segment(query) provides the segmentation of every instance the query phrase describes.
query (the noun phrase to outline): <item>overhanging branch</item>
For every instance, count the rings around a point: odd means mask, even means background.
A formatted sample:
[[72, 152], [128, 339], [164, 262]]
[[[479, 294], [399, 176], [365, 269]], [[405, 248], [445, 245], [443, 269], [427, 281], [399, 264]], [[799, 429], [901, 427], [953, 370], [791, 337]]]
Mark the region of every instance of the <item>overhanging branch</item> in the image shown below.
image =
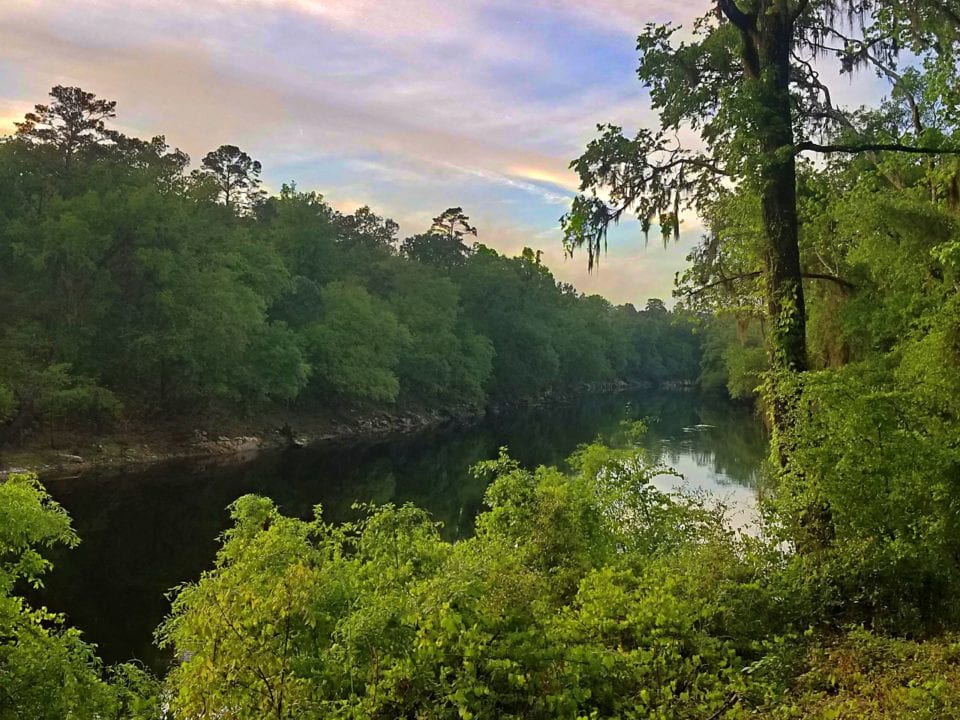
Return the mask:
[[852, 283], [840, 277], [828, 274], [820, 273], [801, 273], [801, 277], [805, 279], [828, 281], [838, 285], [847, 291], [853, 292], [857, 287]]
[[[691, 296], [699, 295], [709, 289], [736, 281], [741, 280], [757, 278], [763, 275], [762, 271], [754, 271], [725, 278], [688, 291], [684, 294]], [[801, 273], [802, 279], [821, 280], [835, 283], [841, 287], [846, 291], [851, 292], [855, 290], [856, 286], [852, 283], [842, 278], [832, 275], [821, 273]]]
[[913, 146], [896, 143], [835, 144], [821, 144], [810, 141], [803, 141], [796, 145], [796, 152], [812, 151], [826, 154], [839, 153], [853, 154], [869, 152], [898, 152], [929, 155], [960, 155], [960, 149], [950, 148], [938, 148]]

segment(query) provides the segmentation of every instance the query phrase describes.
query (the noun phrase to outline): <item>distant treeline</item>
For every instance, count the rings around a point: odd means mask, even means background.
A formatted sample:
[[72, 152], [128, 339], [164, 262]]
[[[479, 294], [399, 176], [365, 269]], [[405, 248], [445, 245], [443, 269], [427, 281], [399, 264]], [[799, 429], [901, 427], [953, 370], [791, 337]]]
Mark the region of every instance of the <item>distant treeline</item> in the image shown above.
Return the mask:
[[482, 406], [492, 399], [527, 397], [549, 389], [612, 379], [693, 380], [699, 375], [700, 351], [694, 316], [670, 312], [656, 299], [639, 312], [632, 305], [616, 306], [557, 281], [531, 249], [511, 259], [476, 241], [477, 231], [460, 208], [444, 210], [425, 233], [399, 240], [397, 224], [363, 207], [348, 215], [332, 209], [318, 193], [301, 191], [292, 183], [270, 196], [260, 186], [261, 165], [235, 146], [221, 146], [191, 171], [189, 157], [157, 137], [147, 141], [125, 136], [109, 127], [116, 105], [76, 88], [55, 87], [49, 105], [38, 105], [0, 145], [0, 431], [10, 441], [42, 422], [109, 422], [118, 416], [175, 415], [200, 412], [212, 403], [242, 406], [295, 401], [304, 405], [358, 400]]

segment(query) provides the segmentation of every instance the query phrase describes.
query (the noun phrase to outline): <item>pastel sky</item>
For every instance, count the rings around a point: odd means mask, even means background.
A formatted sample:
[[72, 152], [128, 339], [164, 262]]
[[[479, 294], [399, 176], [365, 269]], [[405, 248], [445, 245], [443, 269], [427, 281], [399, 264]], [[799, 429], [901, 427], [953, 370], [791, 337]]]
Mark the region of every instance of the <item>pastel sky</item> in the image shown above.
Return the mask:
[[480, 241], [513, 255], [526, 246], [541, 249], [556, 277], [616, 302], [643, 304], [648, 297], [669, 298], [674, 276], [699, 234], [695, 221], [688, 222], [679, 242], [665, 247], [655, 238], [647, 247], [636, 223], [626, 223], [611, 235], [610, 251], [598, 270], [588, 275], [585, 256], [563, 259], [558, 221], [577, 186], [568, 164], [594, 135], [597, 122], [615, 122], [632, 129], [652, 119], [645, 92], [635, 77], [635, 37], [645, 22], [688, 22], [707, 7], [706, 1], [634, 0], [3, 0], [0, 4], [0, 133], [4, 133], [56, 84], [77, 85], [118, 103], [118, 126], [142, 137], [161, 133], [196, 160], [222, 143], [237, 144], [263, 163], [265, 181], [271, 189], [293, 179], [301, 189], [319, 190], [334, 207], [348, 212], [363, 204], [398, 221], [404, 234], [422, 231], [447, 206], [462, 206], [478, 227]]

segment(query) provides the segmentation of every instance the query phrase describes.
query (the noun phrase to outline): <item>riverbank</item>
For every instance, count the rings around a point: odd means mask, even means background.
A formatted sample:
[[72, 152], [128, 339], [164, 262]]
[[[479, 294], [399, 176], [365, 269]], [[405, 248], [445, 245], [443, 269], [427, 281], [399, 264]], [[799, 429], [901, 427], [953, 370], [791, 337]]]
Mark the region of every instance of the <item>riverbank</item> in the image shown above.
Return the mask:
[[293, 409], [267, 408], [246, 418], [222, 413], [154, 422], [125, 423], [101, 432], [77, 428], [52, 428], [36, 433], [18, 447], [0, 450], [0, 479], [11, 472], [26, 471], [57, 475], [79, 473], [95, 468], [146, 465], [170, 460], [209, 457], [225, 463], [244, 462], [263, 450], [326, 442], [353, 442], [429, 431], [450, 424], [467, 425], [478, 422], [488, 415], [495, 415], [523, 408], [568, 402], [586, 394], [623, 392], [648, 389], [691, 389], [688, 383], [661, 383], [615, 381], [587, 384], [571, 389], [546, 391], [538, 395], [493, 403], [483, 409], [465, 405], [436, 408], [410, 406], [390, 408], [369, 405], [343, 404], [321, 408]]

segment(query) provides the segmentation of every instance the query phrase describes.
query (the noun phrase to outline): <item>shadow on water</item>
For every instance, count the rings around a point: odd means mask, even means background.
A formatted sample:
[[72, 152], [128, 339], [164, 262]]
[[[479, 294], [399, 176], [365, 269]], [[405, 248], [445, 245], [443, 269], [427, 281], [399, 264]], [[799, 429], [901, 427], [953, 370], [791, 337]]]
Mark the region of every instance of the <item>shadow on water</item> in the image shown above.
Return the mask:
[[505, 445], [524, 466], [560, 464], [579, 444], [613, 433], [623, 419], [654, 419], [645, 442], [650, 451], [685, 474], [688, 486], [723, 492], [729, 488], [749, 498], [767, 447], [762, 430], [748, 410], [722, 403], [711, 404], [690, 393], [649, 393], [590, 397], [566, 404], [491, 417], [476, 426], [443, 430], [412, 437], [350, 445], [324, 445], [290, 451], [263, 453], [243, 465], [218, 466], [209, 462], [173, 462], [122, 471], [94, 471], [76, 478], [43, 479], [51, 494], [69, 511], [83, 543], [72, 551], [58, 551], [39, 600], [83, 630], [108, 663], [135, 657], [159, 669], [168, 660], [152, 644], [152, 632], [170, 608], [164, 592], [180, 583], [196, 579], [213, 562], [218, 536], [228, 524], [227, 506], [241, 494], [256, 493], [271, 497], [285, 513], [308, 517], [316, 504], [321, 504], [328, 522], [354, 518], [353, 502], [412, 502], [430, 510], [449, 539], [470, 535], [486, 485], [467, 471], [475, 462], [496, 456], [498, 448]]

